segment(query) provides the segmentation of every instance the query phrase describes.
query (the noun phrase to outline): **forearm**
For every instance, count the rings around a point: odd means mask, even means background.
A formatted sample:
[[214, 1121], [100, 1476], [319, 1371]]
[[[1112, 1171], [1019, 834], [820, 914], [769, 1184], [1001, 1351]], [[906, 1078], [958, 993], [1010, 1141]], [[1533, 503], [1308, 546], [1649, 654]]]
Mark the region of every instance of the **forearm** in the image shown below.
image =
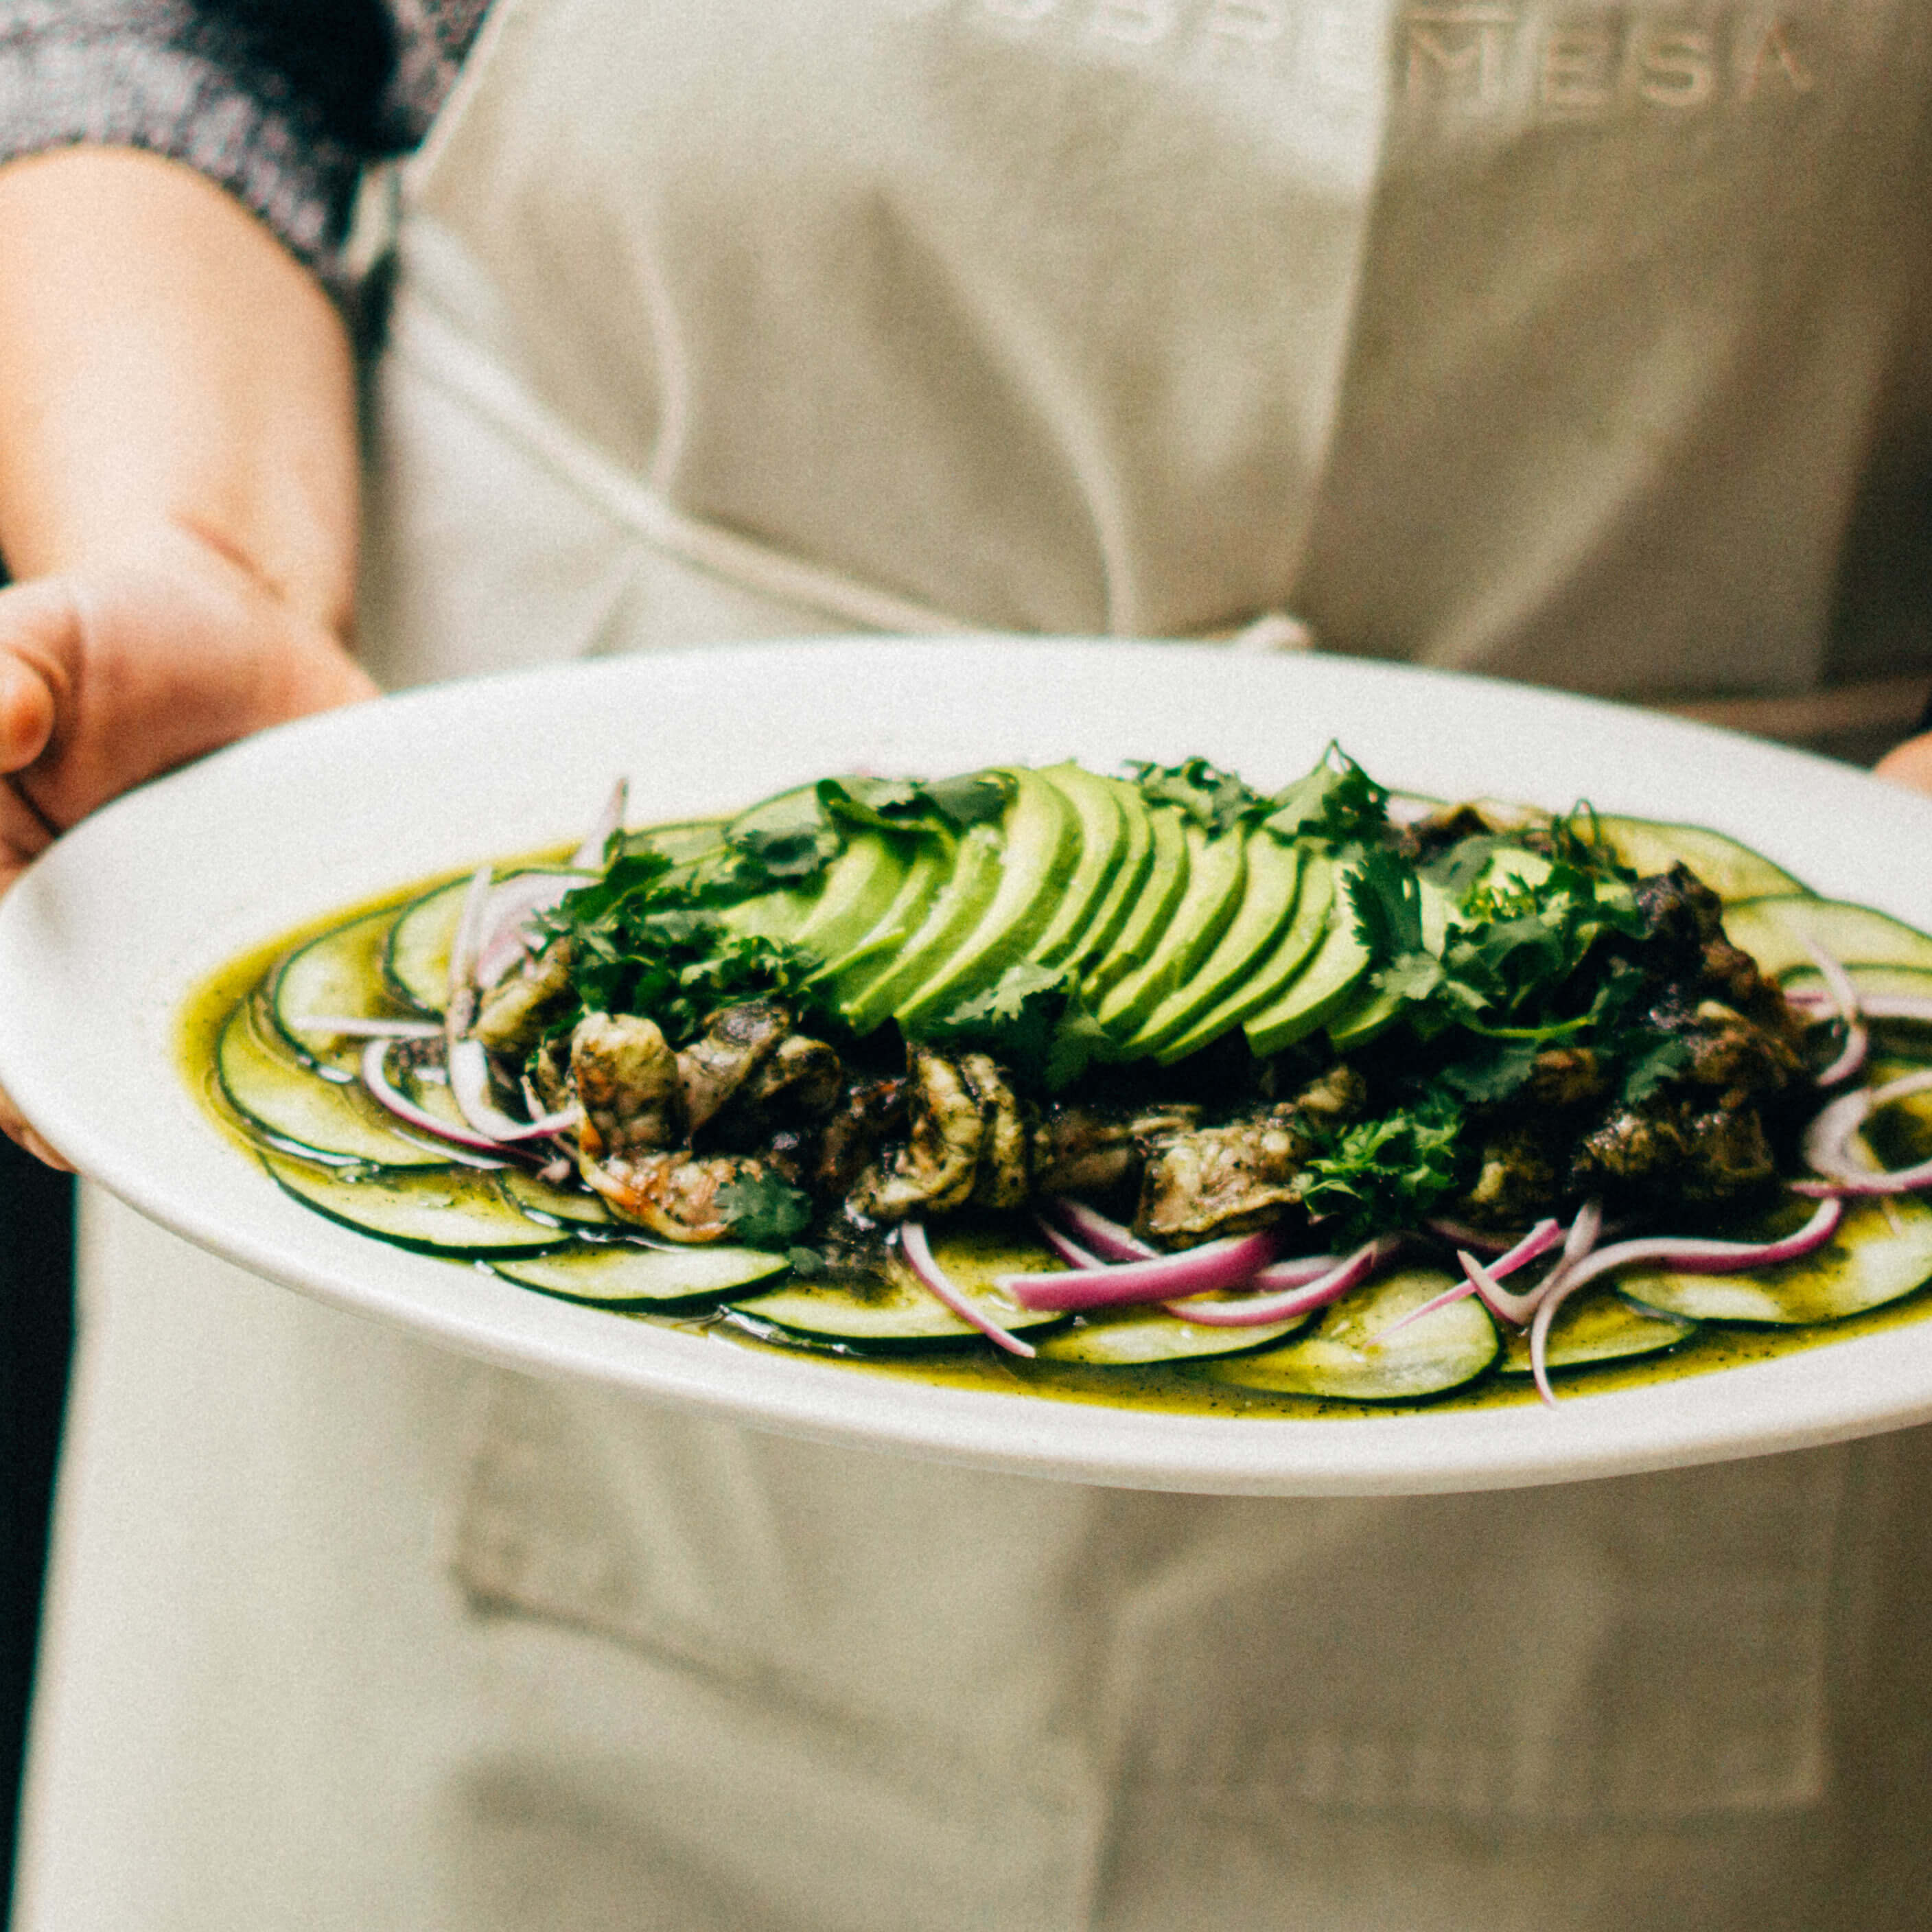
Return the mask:
[[352, 608], [357, 508], [353, 368], [342, 320], [313, 276], [236, 202], [185, 167], [129, 150], [64, 149], [0, 168], [0, 553], [16, 579], [146, 560], [184, 534], [226, 556], [293, 614], [346, 636]]

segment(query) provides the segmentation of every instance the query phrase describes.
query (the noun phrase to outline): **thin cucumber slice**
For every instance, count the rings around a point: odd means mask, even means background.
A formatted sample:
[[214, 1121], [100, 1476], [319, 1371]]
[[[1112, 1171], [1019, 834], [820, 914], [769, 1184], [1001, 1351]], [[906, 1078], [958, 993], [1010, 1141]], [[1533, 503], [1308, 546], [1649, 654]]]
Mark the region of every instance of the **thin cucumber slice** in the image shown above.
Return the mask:
[[274, 1144], [326, 1163], [340, 1166], [375, 1164], [392, 1168], [430, 1168], [448, 1166], [451, 1157], [394, 1130], [388, 1117], [355, 1086], [325, 1079], [275, 1036], [269, 1038], [255, 1022], [253, 1001], [244, 1001], [225, 1023], [216, 1050], [217, 1073], [224, 1095], [244, 1122]]
[[712, 1304], [725, 1294], [784, 1270], [789, 1265], [783, 1256], [742, 1246], [697, 1246], [673, 1249], [608, 1244], [561, 1249], [551, 1254], [492, 1264], [496, 1274], [516, 1283], [569, 1300], [608, 1306], [681, 1308]]
[[[761, 1295], [734, 1300], [734, 1308], [756, 1328], [861, 1353], [916, 1352], [982, 1340], [979, 1330], [955, 1315], [920, 1283], [896, 1255], [873, 1283], [861, 1288], [798, 1282]], [[1004, 1272], [1037, 1271], [1049, 1264], [1039, 1246], [998, 1229], [967, 1226], [945, 1232], [932, 1241], [934, 1258], [964, 1295], [1010, 1332], [1022, 1334], [1064, 1324], [1063, 1313], [1027, 1310], [992, 1285], [993, 1276]]]
[[1703, 827], [1600, 814], [1595, 822], [1600, 839], [1616, 858], [1642, 875], [1657, 874], [1681, 862], [1727, 904], [1758, 896], [1804, 895], [1808, 889], [1791, 874], [1738, 841]]
[[1880, 1204], [1862, 1202], [1849, 1207], [1837, 1238], [1810, 1256], [1765, 1269], [1725, 1275], [1701, 1275], [1633, 1269], [1616, 1278], [1622, 1292], [1644, 1306], [1692, 1318], [1781, 1325], [1837, 1322], [1900, 1298], [1932, 1280], [1932, 1208], [1910, 1197], [1893, 1202], [1896, 1231]]
[[631, 851], [654, 851], [680, 865], [708, 856], [722, 849], [726, 822], [718, 819], [706, 818], [672, 822], [645, 828], [626, 836], [626, 848]]
[[1038, 1343], [1037, 1352], [1041, 1359], [1099, 1366], [1132, 1366], [1164, 1361], [1215, 1358], [1263, 1347], [1305, 1326], [1311, 1315], [1251, 1328], [1228, 1328], [1192, 1323], [1155, 1308], [1135, 1308], [1096, 1312]]
[[1282, 997], [1312, 959], [1328, 928], [1334, 903], [1335, 877], [1334, 863], [1325, 856], [1310, 850], [1304, 854], [1301, 878], [1292, 920], [1271, 952], [1246, 980], [1177, 1036], [1162, 1045], [1154, 1056], [1162, 1064], [1171, 1064], [1198, 1051]]
[[1436, 1394], [1472, 1381], [1491, 1366], [1500, 1347], [1494, 1322], [1473, 1296], [1454, 1302], [1379, 1340], [1394, 1324], [1454, 1284], [1454, 1278], [1440, 1270], [1418, 1268], [1398, 1272], [1348, 1296], [1328, 1310], [1314, 1332], [1282, 1348], [1213, 1363], [1204, 1372], [1218, 1380], [1270, 1390], [1362, 1402], [1412, 1400]]
[[1095, 954], [1086, 966], [1082, 994], [1090, 1008], [1147, 957], [1167, 928], [1188, 887], [1190, 856], [1187, 832], [1190, 822], [1175, 807], [1148, 806], [1143, 800], [1142, 808], [1149, 833], [1150, 851], [1142, 883], [1118, 918], [1118, 929], [1105, 950]]
[[1095, 1010], [1098, 1022], [1119, 1042], [1130, 1038], [1166, 998], [1185, 985], [1220, 940], [1241, 905], [1247, 874], [1247, 842], [1238, 832], [1216, 836], [1190, 821], [1186, 826], [1187, 876], [1186, 892], [1140, 962], [1117, 982]]
[[[1698, 1330], [1696, 1321], [1636, 1305], [1618, 1294], [1581, 1295], [1558, 1310], [1548, 1339], [1547, 1364], [1552, 1371], [1660, 1352], [1676, 1346]], [[1533, 1372], [1527, 1332], [1511, 1329], [1507, 1334], [1497, 1365], [1499, 1373], [1527, 1376]]]
[[1259, 827], [1248, 832], [1246, 882], [1239, 907], [1214, 948], [1198, 964], [1186, 982], [1162, 1000], [1121, 1049], [1124, 1057], [1138, 1057], [1157, 1052], [1190, 1030], [1197, 1021], [1238, 988], [1249, 986], [1258, 964], [1272, 958], [1292, 917], [1304, 871], [1301, 850]]
[[466, 878], [433, 890], [411, 903], [398, 915], [389, 936], [383, 968], [392, 988], [412, 1006], [425, 1013], [440, 1016], [447, 1008], [450, 952], [470, 883]]
[[1932, 938], [1888, 916], [1868, 908], [1800, 895], [1784, 895], [1744, 900], [1725, 908], [1723, 923], [1731, 942], [1754, 957], [1762, 971], [1774, 979], [1814, 963], [1804, 942], [1807, 935], [1830, 955], [1846, 965], [1906, 965], [1932, 969]]
[[463, 1256], [536, 1252], [562, 1246], [568, 1237], [540, 1227], [506, 1202], [489, 1174], [452, 1170], [416, 1174], [371, 1172], [332, 1172], [266, 1154], [263, 1162], [280, 1186], [304, 1204], [352, 1228], [407, 1247], [441, 1254]]
[[506, 1168], [496, 1176], [499, 1188], [513, 1207], [530, 1218], [542, 1223], [572, 1228], [610, 1228], [616, 1225], [601, 1198], [588, 1192], [550, 1184], [525, 1168]]
[[342, 1071], [352, 1070], [366, 1042], [359, 1038], [321, 1032], [300, 1023], [310, 1016], [376, 1018], [393, 1016], [399, 1010], [384, 980], [382, 964], [386, 943], [396, 914], [392, 908], [338, 926], [294, 950], [274, 974], [268, 992], [268, 1010], [280, 1033], [299, 1058]]

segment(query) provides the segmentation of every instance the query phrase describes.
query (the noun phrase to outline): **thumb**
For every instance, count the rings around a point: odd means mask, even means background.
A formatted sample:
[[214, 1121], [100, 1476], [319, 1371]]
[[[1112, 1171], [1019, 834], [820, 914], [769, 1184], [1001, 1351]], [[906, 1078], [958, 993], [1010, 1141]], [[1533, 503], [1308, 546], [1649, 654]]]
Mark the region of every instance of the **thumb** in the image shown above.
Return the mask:
[[0, 773], [19, 772], [40, 757], [53, 739], [62, 704], [72, 688], [74, 667], [80, 650], [81, 619], [70, 589], [60, 579], [44, 579], [0, 590]]

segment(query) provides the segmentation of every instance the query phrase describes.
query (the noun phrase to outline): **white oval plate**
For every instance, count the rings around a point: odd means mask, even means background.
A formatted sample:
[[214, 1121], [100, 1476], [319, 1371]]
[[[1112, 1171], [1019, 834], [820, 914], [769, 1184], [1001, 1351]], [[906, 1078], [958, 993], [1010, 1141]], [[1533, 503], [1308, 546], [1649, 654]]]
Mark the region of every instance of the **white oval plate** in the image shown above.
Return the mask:
[[305, 922], [431, 874], [576, 836], [617, 774], [630, 776], [634, 824], [727, 809], [829, 770], [928, 773], [1000, 761], [1172, 762], [1198, 752], [1270, 788], [1303, 772], [1334, 737], [1386, 782], [1449, 797], [1488, 794], [1563, 808], [1585, 795], [1603, 808], [1705, 824], [1738, 835], [1815, 886], [1932, 928], [1932, 803], [1823, 761], [1628, 709], [1447, 674], [1327, 658], [1268, 659], [1196, 646], [872, 640], [751, 646], [586, 664], [433, 688], [271, 731], [117, 802], [64, 838], [0, 905], [0, 1082], [79, 1168], [158, 1222], [276, 1282], [506, 1364], [708, 1408], [762, 1427], [1000, 1468], [1123, 1485], [1208, 1492], [1317, 1495], [1416, 1492], [1516, 1486], [1690, 1464], [1844, 1438], [1932, 1418], [1932, 1322], [1649, 1388], [1570, 1396], [1554, 1414], [1534, 1406], [1320, 1421], [1186, 1417], [923, 1385], [620, 1319], [360, 1237], [297, 1206], [208, 1120], [176, 1064], [176, 1034], [188, 992], [226, 961]]

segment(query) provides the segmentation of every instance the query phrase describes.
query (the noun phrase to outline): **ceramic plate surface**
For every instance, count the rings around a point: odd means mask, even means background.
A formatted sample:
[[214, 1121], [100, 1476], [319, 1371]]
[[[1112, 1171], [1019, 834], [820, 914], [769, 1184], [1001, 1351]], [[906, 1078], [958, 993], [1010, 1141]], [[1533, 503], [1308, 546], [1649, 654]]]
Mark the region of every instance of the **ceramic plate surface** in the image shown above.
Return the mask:
[[1270, 789], [1300, 774], [1334, 737], [1385, 783], [1450, 797], [1488, 795], [1703, 824], [1742, 838], [1817, 889], [1932, 928], [1932, 803], [1824, 761], [1623, 708], [1446, 674], [1322, 658], [1262, 658], [1202, 646], [872, 640], [757, 646], [593, 662], [430, 689], [269, 732], [121, 800], [65, 837], [0, 906], [0, 1082], [82, 1172], [182, 1236], [287, 1286], [503, 1363], [709, 1409], [764, 1428], [1014, 1471], [1157, 1489], [1276, 1494], [1397, 1493], [1510, 1486], [1690, 1464], [1847, 1438], [1932, 1418], [1932, 1320], [1654, 1386], [1569, 1396], [1553, 1414], [1534, 1406], [1319, 1420], [1178, 1416], [880, 1378], [829, 1362], [612, 1318], [364, 1238], [297, 1206], [204, 1113], [177, 1063], [176, 1034], [188, 992], [224, 962], [306, 922], [439, 873], [575, 838], [619, 773], [631, 778], [633, 824], [728, 810], [788, 784], [841, 769], [918, 773], [1076, 757], [1096, 769], [1203, 754]]

